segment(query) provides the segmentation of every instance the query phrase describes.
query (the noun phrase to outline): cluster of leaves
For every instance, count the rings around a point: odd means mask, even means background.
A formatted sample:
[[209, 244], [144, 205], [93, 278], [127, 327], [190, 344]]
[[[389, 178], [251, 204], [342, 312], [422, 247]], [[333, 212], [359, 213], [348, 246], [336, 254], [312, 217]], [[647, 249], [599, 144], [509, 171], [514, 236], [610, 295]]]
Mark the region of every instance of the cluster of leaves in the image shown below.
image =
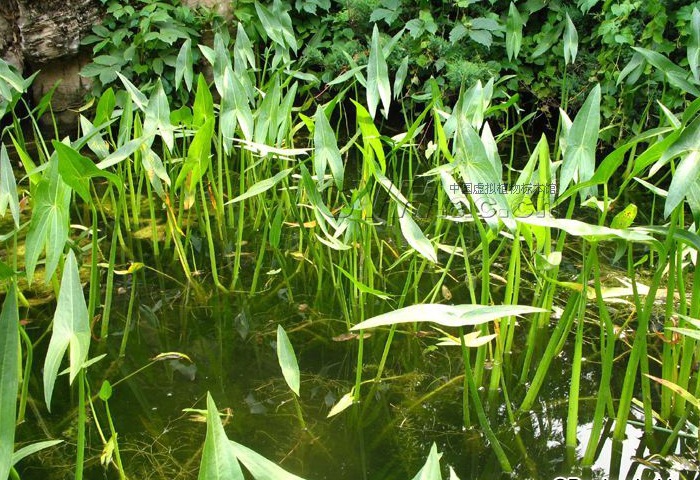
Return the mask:
[[[509, 0], [453, 0], [446, 2], [428, 2], [421, 0], [362, 0], [355, 2], [332, 2], [325, 16], [314, 18], [318, 33], [305, 43], [308, 47], [302, 52], [305, 61], [328, 83], [356, 64], [366, 63], [373, 24], [378, 26], [385, 41], [403, 31], [392, 56], [386, 60], [395, 72], [407, 58], [409, 83], [415, 93], [425, 90], [428, 79], [434, 78], [443, 91], [456, 94], [461, 86], [511, 74], [515, 76], [506, 84], [508, 91], [520, 93], [527, 110], [539, 109], [548, 115], [556, 113], [566, 90], [575, 108], [583, 101], [582, 93], [589, 90], [594, 83], [600, 83], [603, 94], [602, 115], [622, 127], [647, 120], [639, 114], [657, 99], [672, 107], [679, 107], [686, 99], [686, 90], [667, 90], [663, 70], [650, 75], [653, 65], [631, 47], [642, 47], [665, 55], [680, 66], [693, 68], [685, 54], [686, 46], [693, 43], [693, 11], [700, 3], [650, 3], [633, 0], [602, 2], [595, 0], [530, 0], [513, 2]], [[308, 11], [302, 19], [288, 1], [296, 32], [308, 32]], [[567, 42], [574, 50], [564, 49]]]
[[[507, 91], [520, 93], [519, 105], [527, 110], [542, 112], [545, 119], [554, 120], [561, 105], [565, 109], [568, 101], [576, 109], [593, 83], [600, 83], [602, 92], [601, 114], [614, 125], [606, 131], [607, 140], [624, 136], [626, 129], [640, 130], [648, 121], [648, 107], [658, 99], [671, 109], [680, 107], [693, 92], [669, 80], [667, 72], [632, 47], [658, 52], [677, 66], [696, 75], [698, 59], [686, 54], [686, 48], [698, 43], [693, 12], [700, 2], [685, 4], [678, 2], [649, 3], [638, 0], [525, 0], [452, 0], [440, 3], [421, 0], [360, 0], [353, 2], [325, 0], [273, 0], [271, 5], [253, 0], [239, 0], [233, 7], [233, 16], [244, 27], [253, 45], [268, 41], [279, 46], [273, 64], [293, 54], [307, 73], [313, 73], [329, 84], [349, 70], [369, 62], [369, 48], [375, 24], [380, 32], [380, 44], [392, 43], [392, 54], [386, 59], [390, 71], [405, 71], [406, 89], [402, 95], [420, 99], [429, 82], [455, 98], [462, 85], [513, 75], [504, 85]], [[159, 77], [166, 95], [185, 101], [187, 92], [177, 88], [177, 68], [188, 71], [199, 62], [201, 51], [195, 48], [203, 28], [212, 19], [180, 5], [180, 0], [100, 0], [107, 4], [107, 16], [83, 42], [93, 45], [94, 61], [83, 69], [83, 75], [97, 78], [98, 91], [115, 81], [117, 71], [146, 90]]]
[[[93, 61], [83, 68], [81, 75], [95, 78], [95, 94], [99, 94], [116, 81], [118, 72], [147, 90], [149, 85], [154, 85], [157, 79], [161, 79], [165, 93], [176, 97], [185, 95], [184, 90], [178, 91], [175, 87], [175, 69], [178, 62], [187, 62], [190, 67], [199, 61], [200, 53], [195, 49], [187, 49], [188, 55], [179, 56], [185, 44], [198, 44], [202, 30], [211, 20], [204, 12], [192, 10], [181, 4], [180, 0], [131, 0], [126, 2], [115, 0], [100, 0], [106, 7], [106, 13], [101, 24], [95, 25], [92, 34], [83, 38], [83, 45], [93, 45]], [[179, 98], [183, 103], [187, 98]]]

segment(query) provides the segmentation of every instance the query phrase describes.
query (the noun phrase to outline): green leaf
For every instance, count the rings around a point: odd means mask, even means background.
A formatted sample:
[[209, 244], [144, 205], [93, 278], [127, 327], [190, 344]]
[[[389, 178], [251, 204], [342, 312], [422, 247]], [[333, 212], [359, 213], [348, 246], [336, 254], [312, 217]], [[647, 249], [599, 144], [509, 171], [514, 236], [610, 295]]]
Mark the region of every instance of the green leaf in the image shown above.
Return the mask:
[[511, 2], [506, 23], [506, 50], [509, 61], [510, 60], [517, 57], [522, 44], [522, 39], [523, 21], [517, 8], [513, 2]]
[[109, 381], [108, 380], [104, 380], [101, 387], [99, 392], [98, 395], [100, 399], [106, 402], [107, 401], [111, 398], [112, 394], [112, 387]]
[[335, 135], [325, 114], [324, 108], [318, 106], [314, 119], [314, 168], [318, 181], [321, 182], [325, 173], [326, 165], [330, 164], [331, 171], [338, 189], [342, 190], [344, 175], [344, 167], [342, 159]]
[[485, 46], [486, 48], [490, 48], [493, 42], [493, 36], [491, 32], [487, 30], [475, 30], [473, 29], [468, 31], [469, 37], [474, 41]]
[[255, 480], [305, 480], [286, 471], [273, 462], [254, 451], [244, 446], [233, 441], [230, 441], [231, 447], [236, 457], [245, 467], [251, 474]]
[[117, 76], [120, 78], [126, 89], [129, 93], [133, 102], [140, 110], [145, 111], [148, 101], [145, 95], [125, 77], [120, 73], [117, 72]]
[[161, 158], [153, 149], [143, 146], [141, 149], [141, 161], [148, 178], [159, 197], [163, 198], [165, 194], [162, 182], [166, 183], [170, 187], [171, 181]]
[[66, 184], [76, 191], [87, 204], [92, 204], [93, 202], [89, 187], [90, 179], [97, 177], [103, 177], [109, 180], [121, 191], [123, 187], [121, 179], [114, 174], [100, 169], [88, 158], [83, 156], [71, 147], [53, 139], [52, 143], [57, 154], [58, 158], [58, 170]]
[[70, 359], [69, 382], [72, 384], [87, 358], [89, 349], [91, 336], [88, 312], [81, 284], [77, 262], [72, 249], [68, 254], [65, 262], [57, 304], [53, 320], [53, 330], [44, 364], [44, 392], [47, 409], [51, 411], [51, 401], [55, 382], [61, 362], [66, 350], [70, 346]]
[[258, 182], [249, 188], [246, 192], [227, 202], [225, 205], [238, 202], [257, 195], [266, 191], [273, 187], [283, 179], [286, 178], [293, 169], [289, 168], [277, 173], [277, 174], [270, 178]]
[[290, 47], [296, 53], [298, 47], [292, 26], [291, 18], [287, 12], [283, 11], [281, 5], [277, 4], [273, 4], [273, 11], [256, 1], [255, 6], [256, 12], [266, 34], [276, 43], [284, 48]]
[[352, 101], [356, 108], [356, 113], [357, 121], [359, 125], [364, 144], [365, 155], [370, 155], [371, 151], [374, 153], [379, 164], [382, 172], [386, 172], [386, 161], [381, 140], [381, 136], [372, 118], [367, 110], [360, 104], [353, 100]]
[[690, 75], [688, 71], [680, 67], [663, 55], [657, 52], [638, 47], [632, 48], [639, 53], [652, 65], [663, 73], [670, 84], [679, 89], [685, 93], [689, 93], [696, 97], [700, 97], [700, 91], [689, 79]]
[[567, 12], [566, 17], [566, 25], [564, 33], [564, 57], [566, 65], [575, 62], [578, 48], [578, 33], [571, 19]]
[[700, 400], [693, 395], [682, 387], [668, 380], [645, 374], [649, 378], [659, 383], [672, 391], [680, 396], [691, 404], [700, 412]]
[[629, 228], [633, 223], [638, 211], [636, 204], [630, 204], [615, 216], [611, 222], [611, 228], [616, 229], [622, 229]]
[[437, 255], [434, 247], [430, 241], [425, 236], [421, 229], [411, 217], [407, 210], [399, 213], [399, 221], [402, 233], [408, 244], [426, 259], [433, 263], [437, 263]]
[[295, 353], [292, 345], [284, 328], [278, 324], [277, 335], [277, 355], [279, 364], [282, 370], [283, 375], [290, 389], [298, 396], [300, 395], [300, 372]]
[[539, 43], [531, 55], [531, 59], [534, 59], [542, 55], [548, 51], [554, 45], [559, 41], [559, 38], [564, 30], [564, 24], [560, 23], [556, 29], [551, 29], [547, 31], [544, 35], [540, 37]]
[[230, 66], [226, 66], [224, 73], [223, 88], [221, 107], [220, 126], [223, 135], [229, 144], [235, 136], [235, 132], [237, 125], [239, 125], [244, 137], [248, 141], [252, 141], [254, 133], [254, 122], [253, 117], [244, 88], [237, 76], [233, 71]]
[[236, 37], [233, 54], [234, 62], [234, 71], [240, 74], [247, 71], [246, 63], [251, 69], [256, 69], [256, 59], [252, 44], [243, 27], [240, 22], [237, 24]]
[[[595, 170], [595, 158], [600, 126], [600, 109], [601, 89], [598, 83], [590, 93], [577, 115], [567, 135], [567, 143], [562, 164], [560, 178], [560, 195], [564, 193], [576, 174], [579, 182], [585, 182], [593, 177]], [[580, 191], [582, 198], [587, 194], [595, 195], [598, 190], [594, 187]]]
[[632, 242], [658, 243], [655, 239], [646, 233], [641, 229], [617, 229], [585, 223], [574, 219], [556, 218], [545, 216], [534, 216], [525, 218], [517, 218], [517, 222], [526, 224], [559, 229], [564, 231], [571, 235], [583, 237], [592, 241], [609, 240], [618, 238]]
[[191, 92], [193, 80], [193, 65], [194, 61], [191, 46], [191, 39], [189, 37], [183, 44], [178, 54], [176, 62], [175, 79], [175, 86], [176, 90], [179, 90], [181, 81], [184, 79], [187, 90]]
[[368, 63], [367, 84], [367, 102], [370, 115], [374, 118], [380, 98], [384, 109], [383, 114], [387, 119], [391, 101], [391, 94], [387, 63], [383, 51], [379, 45], [379, 32], [375, 23], [373, 29], [370, 52]]
[[15, 465], [16, 464], [28, 456], [50, 447], [63, 443], [63, 440], [51, 440], [49, 441], [43, 441], [34, 443], [26, 446], [15, 452], [12, 456], [12, 464]]
[[7, 479], [12, 465], [16, 417], [16, 406], [19, 387], [19, 360], [20, 356], [19, 333], [19, 318], [16, 287], [13, 282], [9, 286], [0, 316], [0, 478]]
[[198, 480], [244, 480], [244, 475], [238, 462], [232, 445], [227, 438], [225, 431], [220, 419], [219, 414], [213, 399], [208, 391], [207, 396], [207, 432], [201, 458]]
[[700, 10], [697, 8], [693, 8], [690, 32], [690, 40], [687, 47], [687, 57], [690, 68], [696, 82], [700, 82]]
[[401, 95], [404, 83], [407, 76], [408, 70], [408, 66], [409, 56], [405, 56], [402, 61], [396, 73], [393, 86], [394, 94], [393, 92], [394, 99], [398, 99]]
[[200, 127], [206, 123], [207, 119], [215, 117], [214, 111], [213, 98], [211, 92], [204, 76], [200, 73], [198, 77], [197, 91], [196, 92], [193, 108], [193, 126]]
[[162, 82], [158, 79], [155, 90], [149, 100], [145, 113], [143, 132], [145, 136], [153, 135], [158, 132], [169, 149], [172, 151], [174, 147], [174, 139], [173, 128], [170, 122], [170, 109], [167, 97], [162, 86]]
[[684, 199], [700, 174], [700, 150], [694, 149], [682, 158], [673, 175], [671, 183], [669, 187], [664, 209], [664, 217], [667, 218], [673, 211]]
[[453, 45], [459, 41], [463, 38], [468, 34], [469, 30], [463, 23], [457, 22], [450, 32], [449, 36], [449, 40]]
[[328, 414], [327, 418], [337, 415], [348, 408], [354, 403], [355, 397], [354, 387], [347, 393], [342, 396], [331, 409]]
[[46, 250], [46, 260], [44, 278], [46, 283], [48, 284], [56, 268], [68, 237], [70, 220], [70, 213], [71, 189], [61, 178], [58, 172], [58, 161], [57, 157], [51, 157], [48, 168], [44, 173], [33, 194], [34, 202], [31, 221], [26, 241], [26, 248], [25, 259], [27, 280], [31, 284], [36, 265], [42, 250]]
[[440, 455], [437, 451], [437, 447], [434, 442], [431, 447], [429, 455], [423, 467], [412, 480], [442, 480], [442, 477], [440, 467]]
[[206, 173], [209, 167], [210, 163], [212, 139], [214, 132], [214, 118], [208, 118], [205, 124], [197, 130], [197, 132], [188, 149], [188, 154], [176, 181], [175, 185], [176, 189], [185, 184], [185, 199], [184, 208], [188, 209], [193, 205], [196, 192], [202, 178]]
[[[0, 217], [4, 216], [8, 205], [16, 228], [19, 228], [20, 213], [19, 208], [19, 204], [16, 186], [16, 182], [5, 144], [0, 147]], [[3, 478], [0, 474], [0, 478]]]
[[472, 326], [480, 325], [501, 318], [532, 313], [547, 312], [540, 308], [518, 305], [499, 305], [495, 306], [467, 305], [422, 304], [417, 304], [373, 317], [354, 326], [349, 330], [360, 330], [405, 323], [430, 322], [449, 327]]

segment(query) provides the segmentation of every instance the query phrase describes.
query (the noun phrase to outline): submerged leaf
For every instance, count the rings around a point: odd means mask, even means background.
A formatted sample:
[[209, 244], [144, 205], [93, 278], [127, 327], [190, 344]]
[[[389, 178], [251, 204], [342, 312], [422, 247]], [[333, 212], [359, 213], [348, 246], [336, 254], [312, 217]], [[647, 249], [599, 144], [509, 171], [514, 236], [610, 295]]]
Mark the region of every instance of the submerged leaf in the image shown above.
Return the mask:
[[354, 387], [351, 391], [343, 395], [339, 401], [332, 407], [327, 416], [327, 418], [337, 415], [348, 408], [354, 403], [355, 398]]

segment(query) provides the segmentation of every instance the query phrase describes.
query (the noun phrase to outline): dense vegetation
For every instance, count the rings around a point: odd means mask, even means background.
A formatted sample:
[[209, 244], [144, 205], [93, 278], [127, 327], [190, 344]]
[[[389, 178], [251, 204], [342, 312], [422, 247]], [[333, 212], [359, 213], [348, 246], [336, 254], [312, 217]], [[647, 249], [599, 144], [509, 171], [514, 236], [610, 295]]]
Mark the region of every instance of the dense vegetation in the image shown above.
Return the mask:
[[[24, 96], [31, 82], [0, 61], [0, 110], [4, 123], [0, 153], [0, 277], [4, 299], [0, 320], [0, 478], [28, 478], [23, 458], [61, 448], [75, 456], [69, 470], [75, 479], [93, 478], [101, 468], [121, 478], [193, 476], [184, 460], [176, 473], [165, 473], [158, 457], [145, 467], [118, 434], [119, 391], [157, 364], [191, 376], [192, 352], [163, 349], [134, 371], [124, 371], [149, 320], [161, 338], [173, 327], [141, 303], [151, 289], [178, 290], [167, 302], [216, 308], [230, 296], [294, 307], [295, 315], [251, 325], [244, 308], [234, 320], [215, 318], [215, 346], [201, 362], [225, 358], [225, 330], [237, 329], [236, 345], [253, 351], [261, 364], [273, 344], [278, 403], [311, 448], [323, 449], [314, 432], [330, 422], [358, 432], [363, 461], [370, 425], [382, 427], [373, 448], [396, 419], [392, 405], [402, 403], [403, 422], [417, 421], [416, 409], [446, 394], [454, 395], [458, 434], [488, 452], [492, 460], [460, 472], [458, 455], [442, 461], [430, 433], [404, 450], [422, 455], [396, 472], [357, 466], [364, 477], [442, 479], [450, 463], [449, 478], [552, 477], [559, 473], [601, 475], [593, 468], [607, 440], [619, 452], [633, 423], [645, 432], [648, 471], [689, 473], [697, 464], [699, 411], [700, 270], [696, 269], [700, 208], [700, 11], [695, 4], [624, 2], [431, 2], [390, 0], [337, 3], [324, 0], [237, 2], [234, 23], [169, 2], [146, 0], [127, 3], [105, 0], [107, 17], [86, 40], [96, 56], [82, 73], [95, 79], [95, 95], [80, 112], [77, 134], [62, 138], [51, 114], [51, 93], [34, 106]], [[196, 393], [199, 410], [187, 410], [206, 419], [206, 442], [193, 453], [200, 479], [243, 479], [243, 468], [255, 479], [299, 479], [254, 450], [229, 439], [214, 401], [232, 388], [212, 381]], [[522, 428], [552, 402], [559, 402], [563, 459], [555, 466], [539, 464]], [[23, 422], [39, 422], [54, 403], [77, 429], [67, 438], [46, 426], [43, 441], [22, 428]], [[313, 346], [332, 339], [343, 347], [338, 360], [331, 349], [312, 359]], [[179, 324], [179, 336], [208, 327], [193, 321]], [[319, 410], [310, 404], [319, 391], [330, 400]], [[48, 296], [52, 323], [38, 304]], [[311, 364], [319, 362], [326, 373], [311, 376]], [[72, 394], [57, 406], [56, 389]], [[603, 475], [615, 474], [614, 456]], [[412, 381], [417, 371], [433, 380]], [[312, 463], [303, 475], [316, 479]]]

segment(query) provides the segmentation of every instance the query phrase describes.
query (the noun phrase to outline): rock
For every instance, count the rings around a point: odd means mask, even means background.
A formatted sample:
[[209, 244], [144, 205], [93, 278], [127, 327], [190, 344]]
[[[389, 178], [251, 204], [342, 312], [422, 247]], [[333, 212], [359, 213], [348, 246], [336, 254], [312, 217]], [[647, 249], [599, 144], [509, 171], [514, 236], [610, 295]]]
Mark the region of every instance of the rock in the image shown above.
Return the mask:
[[81, 39], [91, 31], [93, 25], [100, 22], [103, 8], [100, 0], [0, 0], [0, 57], [16, 67], [26, 77], [37, 71], [41, 72], [36, 79], [32, 87], [31, 96], [36, 102], [58, 82], [52, 105], [55, 113], [59, 114], [59, 123], [68, 122], [74, 126], [78, 117], [69, 110], [82, 104], [86, 94], [91, 90], [91, 82], [79, 76], [80, 68], [90, 60], [81, 50]]
[[231, 2], [224, 0], [182, 0], [182, 4], [192, 9], [199, 7], [205, 7], [215, 12], [228, 20], [233, 19]]

